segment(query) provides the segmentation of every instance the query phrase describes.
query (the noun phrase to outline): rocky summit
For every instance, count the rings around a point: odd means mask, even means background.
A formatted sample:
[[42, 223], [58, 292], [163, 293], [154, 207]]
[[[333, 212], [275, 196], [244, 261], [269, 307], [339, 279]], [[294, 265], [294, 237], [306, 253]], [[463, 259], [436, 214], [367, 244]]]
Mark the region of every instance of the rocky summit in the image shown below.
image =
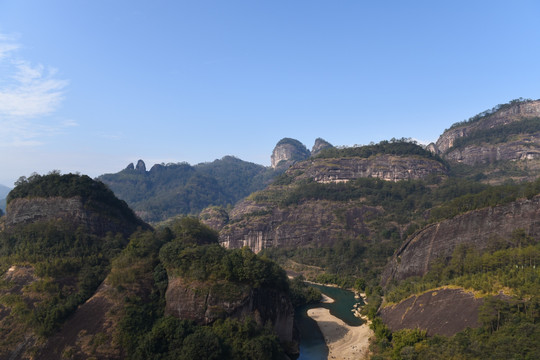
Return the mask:
[[311, 155], [309, 150], [302, 143], [297, 140], [289, 138], [282, 138], [276, 145], [272, 153], [271, 158], [271, 164], [272, 168], [277, 169], [285, 169], [294, 163], [308, 158]]

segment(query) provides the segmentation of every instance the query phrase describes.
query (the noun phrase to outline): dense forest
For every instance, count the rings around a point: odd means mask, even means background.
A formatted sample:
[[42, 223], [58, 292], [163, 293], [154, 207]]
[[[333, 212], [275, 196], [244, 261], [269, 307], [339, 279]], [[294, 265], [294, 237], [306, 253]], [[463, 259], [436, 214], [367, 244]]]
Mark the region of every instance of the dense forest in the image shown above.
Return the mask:
[[150, 171], [136, 169], [132, 166], [114, 174], [103, 174], [99, 179], [109, 186], [119, 198], [125, 200], [144, 220], [152, 222], [159, 222], [176, 215], [195, 215], [208, 206], [212, 205], [221, 206], [227, 206], [232, 205], [242, 198], [257, 190], [262, 189], [277, 174], [271, 169], [229, 156], [209, 163], [203, 163], [193, 166], [186, 163], [154, 165]]
[[[253, 288], [268, 287], [294, 293], [299, 306], [311, 300], [308, 291], [298, 285], [289, 287], [289, 282], [283, 270], [270, 260], [257, 256], [247, 249], [227, 250], [217, 244], [217, 234], [193, 218], [183, 218], [166, 227], [154, 232], [147, 231], [134, 234], [125, 250], [114, 260], [109, 278], [111, 285], [120, 290], [122, 301], [122, 314], [116, 334], [131, 359], [281, 359], [285, 351], [275, 334], [267, 327], [261, 326], [252, 318], [243, 319], [223, 318], [207, 326], [197, 325], [194, 321], [182, 320], [165, 314], [165, 290], [170, 276], [180, 277], [188, 281], [216, 283], [229, 296], [234, 297], [239, 287], [246, 286]], [[146, 290], [146, 294], [134, 290], [141, 279], [152, 285]], [[316, 294], [317, 300], [321, 294]]]
[[[290, 284], [283, 270], [269, 259], [255, 255], [249, 249], [227, 250], [218, 245], [217, 233], [199, 222], [196, 218], [184, 217], [158, 230], [139, 229], [130, 236], [109, 233], [105, 236], [97, 236], [83, 226], [61, 220], [42, 221], [14, 227], [0, 233], [0, 272], [7, 274], [14, 271], [19, 280], [11, 281], [11, 275], [0, 280], [0, 357], [4, 356], [27, 336], [36, 336], [37, 343], [46, 345], [28, 350], [46, 358], [53, 351], [61, 351], [63, 358], [103, 356], [119, 356], [134, 359], [282, 359], [286, 350], [271, 328], [262, 324], [254, 317], [235, 318], [221, 317], [207, 327], [190, 320], [184, 320], [165, 314], [165, 293], [170, 276], [180, 277], [188, 281], [216, 284], [213, 288], [226, 292], [226, 296], [237, 296], [239, 290], [265, 288], [282, 291], [293, 299], [298, 306], [320, 298], [320, 294], [298, 283]], [[10, 196], [10, 201], [23, 197], [77, 196], [88, 202], [104, 202], [122, 207], [126, 204], [119, 200], [101, 183], [79, 175], [61, 175], [54, 173], [44, 176], [35, 175], [28, 179], [21, 179]], [[46, 342], [60, 331], [69, 331], [69, 319], [96, 293], [110, 304], [110, 309], [97, 309], [113, 324], [105, 331], [85, 333], [89, 346], [70, 346], [61, 350]], [[109, 289], [103, 294], [100, 289]], [[25, 284], [18, 283], [24, 278]]]

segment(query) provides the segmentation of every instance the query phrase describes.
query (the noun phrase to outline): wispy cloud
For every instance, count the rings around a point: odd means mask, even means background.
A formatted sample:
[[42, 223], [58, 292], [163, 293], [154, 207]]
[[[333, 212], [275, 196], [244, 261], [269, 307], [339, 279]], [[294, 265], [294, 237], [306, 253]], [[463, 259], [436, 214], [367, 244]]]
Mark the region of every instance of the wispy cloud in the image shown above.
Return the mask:
[[1, 71], [0, 80], [0, 145], [19, 146], [37, 145], [43, 142], [43, 137], [58, 133], [64, 128], [77, 124], [71, 121], [52, 121], [48, 117], [58, 109], [64, 99], [64, 91], [69, 81], [57, 78], [57, 71], [41, 64], [33, 64], [17, 55], [22, 46], [14, 36], [0, 34], [0, 67]]

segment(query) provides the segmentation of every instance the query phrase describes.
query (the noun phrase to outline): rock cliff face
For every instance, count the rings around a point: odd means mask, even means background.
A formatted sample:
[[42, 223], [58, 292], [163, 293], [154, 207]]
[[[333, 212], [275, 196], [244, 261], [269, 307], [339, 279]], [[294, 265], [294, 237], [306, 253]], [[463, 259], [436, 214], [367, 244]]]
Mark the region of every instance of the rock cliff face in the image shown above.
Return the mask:
[[237, 206], [231, 214], [231, 223], [222, 229], [220, 233], [220, 243], [227, 248], [241, 248], [247, 245], [255, 254], [265, 248], [276, 247], [318, 246], [331, 245], [336, 239], [364, 235], [369, 235], [369, 229], [366, 223], [378, 215], [382, 210], [364, 205], [357, 201], [352, 201], [345, 203], [326, 201], [308, 201], [293, 207], [283, 208], [258, 205], [246, 200]]
[[188, 282], [180, 277], [169, 277], [169, 283], [166, 294], [166, 313], [182, 319], [190, 319], [199, 324], [209, 324], [220, 318], [229, 317], [241, 319], [248, 317], [253, 317], [255, 321], [261, 325], [270, 323], [282, 342], [293, 342], [294, 309], [290, 300], [285, 294], [273, 289], [261, 288], [252, 288], [248, 286], [222, 282], [211, 283], [207, 282]]
[[440, 137], [436, 143], [436, 148], [437, 152], [443, 154], [449, 150], [454, 144], [455, 139], [469, 135], [475, 131], [489, 129], [506, 125], [523, 119], [540, 117], [540, 100], [519, 103], [495, 112], [493, 114], [486, 116], [478, 121], [451, 129], [444, 132]]
[[397, 251], [385, 269], [382, 278], [382, 284], [386, 285], [390, 280], [401, 280], [413, 276], [421, 276], [425, 275], [435, 260], [441, 257], [450, 257], [456, 247], [461, 244], [465, 244], [473, 246], [480, 250], [488, 249], [493, 242], [510, 237], [514, 229], [524, 229], [528, 235], [535, 237], [540, 236], [540, 195], [529, 200], [523, 199], [509, 204], [472, 211], [438, 223], [432, 224], [410, 236]]
[[518, 136], [512, 141], [501, 144], [488, 144], [470, 145], [463, 148], [451, 149], [445, 155], [445, 159], [450, 161], [462, 163], [473, 166], [480, 164], [488, 164], [497, 161], [503, 161], [508, 160], [512, 161], [521, 160], [531, 160], [540, 159], [540, 133], [524, 134]]
[[271, 156], [271, 164], [272, 168], [277, 169], [285, 169], [297, 161], [300, 161], [306, 159], [310, 156], [310, 152], [302, 143], [297, 140], [289, 138], [285, 138], [280, 140], [275, 147]]
[[[380, 207], [367, 206], [360, 200], [341, 201], [319, 200], [309, 200], [285, 207], [280, 207], [275, 204], [255, 201], [246, 199], [235, 206], [229, 215], [229, 223], [220, 230], [220, 243], [227, 248], [240, 248], [246, 246], [256, 253], [268, 247], [331, 246], [337, 239], [363, 236], [368, 237], [371, 232], [367, 223], [381, 215], [384, 211]], [[314, 158], [297, 163], [288, 169], [284, 176], [291, 178], [293, 188], [299, 184], [312, 181], [323, 183], [345, 183], [354, 179], [370, 177], [393, 181], [421, 179], [431, 175], [444, 176], [447, 171], [444, 165], [434, 160], [415, 156], [375, 155], [369, 158], [352, 157], [348, 158]], [[283, 194], [290, 190], [287, 186], [271, 185], [272, 191]]]
[[473, 293], [466, 292], [462, 289], [436, 289], [417, 296], [414, 295], [406, 299], [395, 305], [382, 308], [379, 313], [385, 324], [393, 331], [404, 329], [419, 329], [426, 330], [428, 335], [440, 335], [451, 336], [469, 327], [474, 328], [480, 325], [478, 320], [479, 306], [483, 304], [483, 299], [476, 299]]
[[383, 154], [365, 158], [316, 159], [309, 160], [295, 164], [290, 169], [291, 172], [302, 173], [296, 178], [299, 180], [308, 179], [312, 179], [317, 182], [325, 183], [334, 182], [345, 182], [360, 178], [367, 178], [371, 177], [389, 181], [412, 180], [422, 179], [430, 175], [444, 175], [448, 172], [444, 165], [439, 162], [417, 156], [399, 156]]
[[82, 225], [86, 227], [93, 233], [102, 236], [108, 232], [128, 234], [132, 233], [138, 226], [150, 228], [142, 222], [135, 223], [126, 219], [116, 210], [105, 205], [102, 210], [106, 210], [109, 216], [106, 217], [95, 210], [88, 209], [79, 197], [68, 198], [56, 197], [50, 198], [23, 198], [15, 199], [9, 203], [5, 218], [5, 225], [8, 230], [12, 227], [31, 223], [44, 221], [63, 220], [76, 226]]

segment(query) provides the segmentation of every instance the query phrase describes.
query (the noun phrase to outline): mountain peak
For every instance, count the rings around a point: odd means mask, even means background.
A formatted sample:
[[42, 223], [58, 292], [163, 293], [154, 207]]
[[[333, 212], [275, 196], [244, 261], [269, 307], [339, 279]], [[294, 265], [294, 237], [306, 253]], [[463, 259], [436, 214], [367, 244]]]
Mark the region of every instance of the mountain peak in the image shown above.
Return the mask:
[[325, 140], [319, 137], [319, 138], [316, 139], [311, 151], [311, 156], [315, 156], [320, 153], [324, 149], [333, 147], [334, 146]]
[[307, 159], [311, 154], [304, 144], [299, 141], [295, 139], [289, 138], [282, 138], [276, 145], [271, 156], [271, 164], [273, 169], [280, 168], [287, 168], [295, 162]]
[[146, 172], [146, 168], [145, 164], [143, 160], [138, 160], [137, 164], [135, 169], [138, 171], [142, 172]]

